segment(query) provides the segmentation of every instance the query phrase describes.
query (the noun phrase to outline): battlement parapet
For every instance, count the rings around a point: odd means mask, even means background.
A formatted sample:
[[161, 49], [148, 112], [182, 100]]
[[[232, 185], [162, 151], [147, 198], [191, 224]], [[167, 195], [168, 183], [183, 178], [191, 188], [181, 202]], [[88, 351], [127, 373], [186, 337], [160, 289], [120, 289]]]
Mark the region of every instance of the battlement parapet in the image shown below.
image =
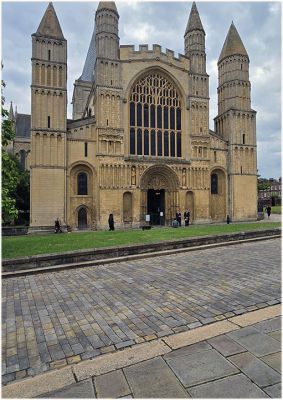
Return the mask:
[[147, 60], [151, 60], [155, 59], [157, 61], [162, 61], [184, 68], [189, 68], [189, 59], [185, 56], [179, 53], [177, 58], [174, 51], [166, 48], [165, 52], [162, 52], [162, 47], [157, 44], [153, 44], [151, 50], [147, 44], [140, 44], [138, 50], [136, 50], [134, 45], [120, 45], [120, 57], [121, 61], [128, 61]]

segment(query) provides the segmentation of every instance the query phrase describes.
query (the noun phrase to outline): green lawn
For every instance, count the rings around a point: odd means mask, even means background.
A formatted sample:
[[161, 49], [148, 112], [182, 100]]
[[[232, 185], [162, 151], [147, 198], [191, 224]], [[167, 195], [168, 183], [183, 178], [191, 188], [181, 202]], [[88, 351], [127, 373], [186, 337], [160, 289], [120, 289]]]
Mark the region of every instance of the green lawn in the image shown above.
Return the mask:
[[271, 213], [276, 214], [281, 214], [281, 206], [272, 206], [271, 209]]
[[38, 235], [11, 237], [2, 237], [2, 258], [10, 258], [40, 254], [55, 253], [74, 250], [107, 247], [115, 247], [120, 245], [137, 244], [184, 238], [188, 237], [210, 235], [234, 232], [248, 231], [259, 229], [280, 227], [280, 223], [265, 223], [258, 222], [254, 223], [227, 224], [213, 225], [199, 225], [174, 229], [175, 228], [159, 228], [155, 227], [147, 232], [140, 229], [110, 232], [108, 231], [84, 232], [79, 232], [59, 234]]

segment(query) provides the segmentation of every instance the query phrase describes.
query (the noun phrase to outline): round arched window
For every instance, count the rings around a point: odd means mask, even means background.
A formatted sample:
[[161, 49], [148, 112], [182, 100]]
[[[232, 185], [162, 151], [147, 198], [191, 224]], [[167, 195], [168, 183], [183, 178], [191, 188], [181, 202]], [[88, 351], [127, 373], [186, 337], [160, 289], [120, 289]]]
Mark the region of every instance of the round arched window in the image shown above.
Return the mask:
[[211, 175], [211, 194], [218, 194], [218, 175], [215, 173]]
[[88, 193], [88, 187], [87, 182], [88, 184], [87, 174], [84, 172], [82, 172], [78, 174], [77, 179], [77, 191], [78, 195], [87, 195]]
[[143, 77], [133, 86], [130, 98], [130, 154], [135, 155], [164, 157], [182, 157], [181, 144], [181, 105], [178, 93], [173, 83], [159, 73], [153, 72]]

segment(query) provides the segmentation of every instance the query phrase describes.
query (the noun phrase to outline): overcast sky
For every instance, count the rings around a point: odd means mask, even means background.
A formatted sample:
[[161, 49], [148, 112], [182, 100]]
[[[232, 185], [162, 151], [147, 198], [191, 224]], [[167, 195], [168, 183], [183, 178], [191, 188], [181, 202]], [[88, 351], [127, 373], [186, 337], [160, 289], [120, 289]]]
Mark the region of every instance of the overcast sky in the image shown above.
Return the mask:
[[[217, 114], [217, 61], [232, 19], [242, 39], [250, 58], [250, 79], [252, 87], [252, 108], [257, 111], [258, 170], [261, 176], [278, 178], [281, 174], [281, 2], [210, 2], [198, 1], [197, 5], [206, 35], [207, 72], [210, 76], [210, 128], [214, 129], [213, 119]], [[5, 93], [7, 109], [11, 100], [17, 107], [19, 113], [30, 113], [31, 55], [31, 34], [36, 31], [49, 2], [34, 2], [2, 2], [2, 57], [4, 68], [2, 75], [6, 83]], [[188, 1], [179, 2], [133, 1], [116, 1], [120, 17], [119, 24], [120, 44], [150, 44], [160, 44], [164, 50], [168, 48], [178, 53], [184, 53], [184, 43], [183, 38], [192, 3]], [[81, 74], [94, 26], [94, 18], [98, 2], [53, 2], [65, 38], [68, 44], [68, 117], [71, 118], [72, 113], [71, 104], [73, 83]]]

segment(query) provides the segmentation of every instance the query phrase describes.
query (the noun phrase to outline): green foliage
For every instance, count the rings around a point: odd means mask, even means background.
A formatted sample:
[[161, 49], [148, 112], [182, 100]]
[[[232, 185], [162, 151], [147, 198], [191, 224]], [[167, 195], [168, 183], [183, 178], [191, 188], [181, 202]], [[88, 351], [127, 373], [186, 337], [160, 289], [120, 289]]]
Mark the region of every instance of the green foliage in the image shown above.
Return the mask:
[[281, 206], [272, 206], [271, 209], [271, 213], [274, 214], [281, 214]]
[[258, 190], [266, 190], [270, 189], [271, 184], [270, 183], [267, 179], [263, 178], [259, 178], [261, 179], [258, 179]]
[[19, 180], [19, 172], [16, 163], [8, 152], [6, 148], [10, 141], [14, 139], [15, 134], [12, 121], [8, 121], [8, 111], [4, 109], [5, 99], [3, 95], [3, 89], [5, 85], [4, 81], [1, 81], [1, 87], [2, 91], [1, 96], [1, 110], [2, 120], [1, 125], [2, 143], [1, 149], [2, 165], [2, 223], [7, 224], [12, 223], [17, 216], [18, 215], [18, 211], [16, 207], [16, 201], [12, 194], [16, 188], [18, 184]]
[[14, 156], [12, 156], [12, 158], [15, 162], [19, 173], [19, 180], [16, 188], [12, 194], [16, 201], [16, 208], [20, 211], [28, 211], [30, 207], [30, 175], [29, 171], [23, 169], [18, 159]]
[[108, 247], [116, 247], [120, 245], [141, 244], [193, 237], [198, 236], [214, 235], [226, 233], [249, 231], [254, 230], [280, 227], [280, 223], [268, 222], [257, 222], [253, 223], [243, 223], [211, 225], [195, 225], [175, 229], [170, 227], [166, 228], [156, 228], [146, 231], [140, 229], [136, 229], [124, 231], [116, 231], [112, 232], [106, 231], [65, 233], [61, 234], [39, 235], [31, 235], [16, 237], [3, 237], [2, 242], [2, 258], [9, 258], [39, 254], [56, 253], [75, 250]]

